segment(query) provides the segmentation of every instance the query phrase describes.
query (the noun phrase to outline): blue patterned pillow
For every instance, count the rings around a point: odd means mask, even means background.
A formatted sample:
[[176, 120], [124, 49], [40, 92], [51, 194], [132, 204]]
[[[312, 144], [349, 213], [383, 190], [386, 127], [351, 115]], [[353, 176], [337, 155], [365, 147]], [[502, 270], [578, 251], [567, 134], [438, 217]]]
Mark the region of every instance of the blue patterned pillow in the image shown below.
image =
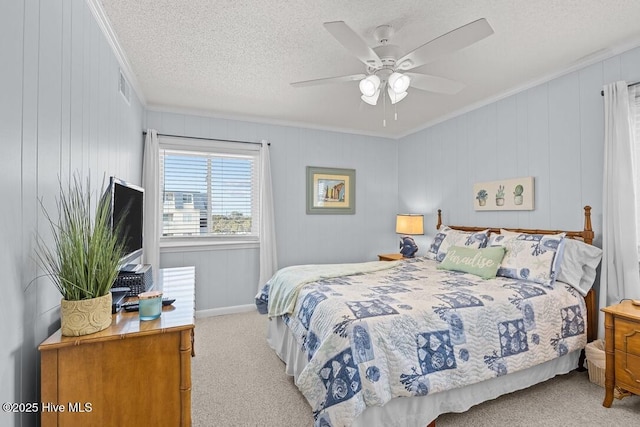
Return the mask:
[[564, 242], [565, 233], [550, 235], [519, 233], [510, 232], [506, 230], [501, 230], [501, 234], [491, 239], [491, 245], [505, 247], [506, 253], [496, 275], [521, 280], [526, 280], [541, 284], [552, 289], [559, 270]]
[[469, 248], [476, 249], [485, 247], [488, 240], [489, 229], [478, 232], [468, 232], [455, 230], [445, 225], [441, 226], [432, 243], [426, 255], [427, 258], [441, 262], [445, 257], [449, 248], [455, 246], [463, 246]]

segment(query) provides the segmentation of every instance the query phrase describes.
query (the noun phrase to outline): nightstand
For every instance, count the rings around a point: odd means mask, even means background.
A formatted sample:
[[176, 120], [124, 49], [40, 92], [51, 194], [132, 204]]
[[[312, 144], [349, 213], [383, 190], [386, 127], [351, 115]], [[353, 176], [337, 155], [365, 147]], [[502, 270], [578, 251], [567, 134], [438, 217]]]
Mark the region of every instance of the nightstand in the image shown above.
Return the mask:
[[394, 261], [403, 259], [403, 255], [400, 253], [392, 253], [390, 254], [380, 254], [378, 255], [379, 259], [379, 261]]
[[605, 382], [605, 396], [602, 406], [611, 407], [614, 395], [614, 386], [635, 394], [640, 394], [640, 306], [633, 305], [629, 299], [619, 304], [600, 309], [605, 313], [605, 345], [606, 359]]

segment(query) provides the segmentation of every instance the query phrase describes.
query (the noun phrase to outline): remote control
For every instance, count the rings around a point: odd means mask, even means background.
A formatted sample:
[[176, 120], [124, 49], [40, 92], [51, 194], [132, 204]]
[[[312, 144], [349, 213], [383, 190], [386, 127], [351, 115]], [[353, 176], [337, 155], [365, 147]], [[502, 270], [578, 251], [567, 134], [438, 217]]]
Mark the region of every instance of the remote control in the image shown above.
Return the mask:
[[139, 304], [136, 302], [129, 302], [131, 303], [126, 303], [121, 306], [128, 312], [134, 311], [138, 311], [139, 309]]
[[[139, 305], [137, 300], [133, 301], [131, 301], [125, 302], [120, 306], [126, 310], [124, 311], [138, 311], [139, 309]], [[174, 301], [175, 303], [175, 299], [167, 298], [163, 298], [162, 301], [162, 306], [171, 305]]]

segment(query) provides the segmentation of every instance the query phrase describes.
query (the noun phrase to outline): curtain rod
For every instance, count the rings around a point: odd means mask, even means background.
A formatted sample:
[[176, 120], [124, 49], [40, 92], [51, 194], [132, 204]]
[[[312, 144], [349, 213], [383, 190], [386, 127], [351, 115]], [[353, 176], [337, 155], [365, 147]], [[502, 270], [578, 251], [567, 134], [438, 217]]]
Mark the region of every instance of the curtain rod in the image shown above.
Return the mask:
[[[632, 83], [631, 83], [626, 86], [629, 87], [635, 86], [640, 84], [640, 81]], [[601, 90], [601, 96], [604, 96], [604, 92], [605, 91]]]
[[[158, 136], [173, 137], [178, 138], [195, 139], [225, 142], [241, 143], [256, 144], [261, 145], [261, 142], [249, 141], [245, 141], [225, 139], [208, 138], [200, 137], [196, 137], [186, 136], [167, 134], [157, 133]], [[142, 131], [143, 135], [145, 135], [148, 133], [146, 131]], [[268, 141], [267, 145], [269, 146], [271, 145]]]

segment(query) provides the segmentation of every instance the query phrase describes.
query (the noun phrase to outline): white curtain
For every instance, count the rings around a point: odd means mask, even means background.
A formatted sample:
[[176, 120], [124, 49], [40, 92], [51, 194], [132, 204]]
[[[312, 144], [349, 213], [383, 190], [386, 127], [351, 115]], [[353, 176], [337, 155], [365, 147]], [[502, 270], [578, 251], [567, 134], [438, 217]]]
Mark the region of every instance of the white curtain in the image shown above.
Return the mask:
[[261, 185], [260, 192], [261, 209], [260, 234], [260, 270], [258, 286], [258, 293], [261, 288], [273, 275], [277, 270], [277, 260], [276, 241], [275, 222], [271, 176], [269, 145], [267, 141], [263, 140], [261, 151], [261, 168], [262, 176], [260, 181]]
[[[633, 111], [635, 92], [633, 87], [629, 88], [626, 82], [621, 81], [604, 86], [605, 128], [603, 194], [603, 254], [600, 285], [599, 304], [601, 308], [617, 303], [626, 298], [640, 299], [640, 279], [637, 234], [637, 218], [636, 203], [637, 193], [636, 148], [634, 144]], [[600, 316], [599, 336], [603, 334], [603, 316]]]
[[157, 277], [160, 261], [160, 253], [159, 242], [161, 231], [161, 217], [159, 195], [160, 195], [159, 146], [157, 131], [152, 129], [148, 129], [146, 135], [144, 147], [143, 162], [143, 174], [142, 185], [145, 190], [144, 209], [143, 246], [143, 263], [152, 265], [154, 283]]

